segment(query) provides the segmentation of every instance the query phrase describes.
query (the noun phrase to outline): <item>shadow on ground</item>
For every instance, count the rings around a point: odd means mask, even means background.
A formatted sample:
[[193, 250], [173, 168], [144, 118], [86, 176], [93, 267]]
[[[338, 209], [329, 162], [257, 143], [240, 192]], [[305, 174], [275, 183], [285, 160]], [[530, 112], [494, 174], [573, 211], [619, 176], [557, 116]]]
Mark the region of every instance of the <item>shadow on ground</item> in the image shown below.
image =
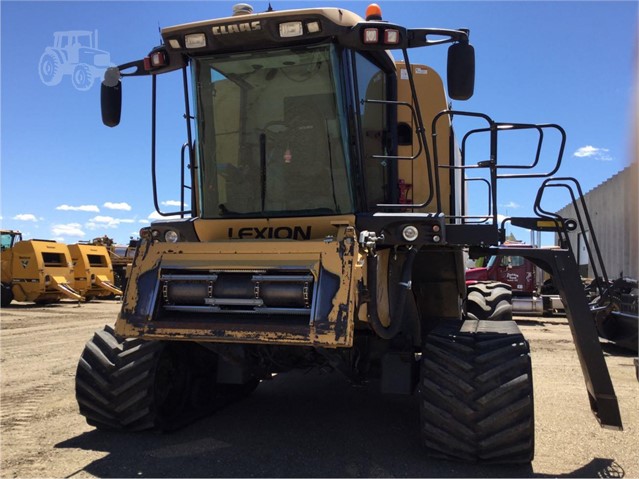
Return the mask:
[[[531, 466], [478, 466], [424, 458], [419, 436], [419, 407], [415, 397], [387, 396], [376, 393], [374, 389], [353, 389], [338, 375], [325, 375], [292, 373], [262, 384], [252, 396], [186, 428], [171, 434], [131, 434], [91, 431], [59, 443], [55, 447], [108, 452], [106, 456], [69, 475], [88, 473], [100, 477], [536, 477]], [[623, 470], [610, 459], [595, 459], [591, 463], [568, 475], [547, 477], [623, 477]]]

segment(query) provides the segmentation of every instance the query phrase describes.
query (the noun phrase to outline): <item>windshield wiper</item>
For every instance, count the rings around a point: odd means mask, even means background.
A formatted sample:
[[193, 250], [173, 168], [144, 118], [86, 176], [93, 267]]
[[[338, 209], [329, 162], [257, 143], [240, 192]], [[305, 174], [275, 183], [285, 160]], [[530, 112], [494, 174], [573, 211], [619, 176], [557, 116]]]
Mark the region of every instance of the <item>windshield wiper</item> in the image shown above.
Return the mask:
[[324, 118], [325, 129], [327, 136], [327, 141], [329, 160], [330, 175], [332, 196], [334, 204], [335, 209], [335, 213], [340, 214], [340, 209], [337, 201], [335, 189], [335, 182], [333, 168], [333, 163], [332, 146], [331, 142], [329, 129], [328, 124], [328, 120]]

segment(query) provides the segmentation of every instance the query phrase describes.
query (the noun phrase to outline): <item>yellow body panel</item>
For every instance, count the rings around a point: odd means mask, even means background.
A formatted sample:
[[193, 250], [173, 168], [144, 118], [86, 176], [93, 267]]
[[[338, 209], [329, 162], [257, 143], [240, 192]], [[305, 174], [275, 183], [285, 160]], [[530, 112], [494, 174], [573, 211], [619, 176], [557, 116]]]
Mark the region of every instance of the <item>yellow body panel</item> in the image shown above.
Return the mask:
[[2, 252], [2, 282], [10, 284], [14, 298], [18, 301], [53, 302], [65, 297], [78, 300], [80, 296], [72, 289], [73, 275], [73, 268], [69, 251], [67, 245], [51, 241], [29, 240], [16, 243], [13, 247]]
[[[442, 79], [436, 71], [425, 65], [411, 65], [427, 140], [432, 170], [434, 171], [433, 149], [431, 132], [433, 118], [441, 111], [447, 109], [447, 100]], [[408, 199], [410, 203], [420, 204], [426, 201], [430, 192], [427, 181], [428, 177], [425, 151], [414, 161], [398, 161], [399, 179], [405, 181], [410, 187], [408, 191]], [[449, 135], [451, 130], [449, 118], [445, 116], [438, 121], [436, 126], [437, 136], [437, 155], [440, 166], [449, 165]], [[398, 156], [412, 156], [417, 154], [419, 142], [417, 132], [417, 128], [409, 108], [399, 106], [397, 115], [399, 123], [406, 123], [412, 127], [413, 135], [412, 145], [400, 145], [398, 149]], [[408, 103], [414, 106], [410, 90], [410, 86], [406, 71], [406, 65], [402, 62], [396, 62], [398, 73], [398, 101]], [[440, 168], [439, 173], [442, 203], [442, 209], [445, 214], [451, 214], [450, 201], [450, 169]], [[431, 212], [436, 212], [436, 205], [433, 201], [424, 211]]]
[[113, 285], [114, 280], [112, 265], [108, 249], [104, 246], [85, 244], [68, 245], [74, 268], [74, 279], [73, 286], [84, 298], [91, 297], [103, 297], [113, 295], [120, 295], [123, 293]]
[[340, 216], [328, 216], [297, 218], [265, 218], [222, 220], [207, 221], [201, 220], [194, 223], [195, 229], [199, 239], [204, 242], [218, 240], [277, 239], [285, 240], [290, 239], [308, 240], [313, 239], [323, 239], [328, 236], [336, 235], [339, 226], [344, 225], [354, 226], [356, 218], [352, 215], [342, 215]]

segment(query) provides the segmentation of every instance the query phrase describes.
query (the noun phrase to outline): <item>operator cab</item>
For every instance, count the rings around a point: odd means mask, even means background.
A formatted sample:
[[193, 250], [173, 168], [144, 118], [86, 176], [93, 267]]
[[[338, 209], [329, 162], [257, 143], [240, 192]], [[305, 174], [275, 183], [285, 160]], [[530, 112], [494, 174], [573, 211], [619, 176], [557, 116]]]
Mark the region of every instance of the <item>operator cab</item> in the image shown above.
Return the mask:
[[[119, 66], [117, 72], [107, 72], [102, 92], [103, 120], [112, 127], [119, 121], [119, 107], [112, 106], [121, 101], [120, 76], [153, 75], [154, 85], [157, 74], [179, 69], [184, 71], [185, 92], [188, 96], [187, 68], [190, 67], [194, 113], [193, 117], [194, 135], [188, 141], [193, 179], [190, 216], [204, 219], [267, 218], [352, 215], [356, 213], [384, 210], [384, 205], [397, 203], [400, 192], [397, 169], [397, 67], [387, 50], [408, 48], [453, 42], [452, 57], [457, 57], [461, 46], [466, 57], [457, 68], [449, 68], [449, 91], [452, 97], [470, 97], [473, 82], [465, 79], [465, 92], [450, 92], [455, 76], [473, 77], [474, 68], [467, 32], [462, 30], [410, 30], [382, 21], [376, 14], [365, 19], [341, 9], [325, 8], [249, 14], [165, 28], [162, 33], [165, 44], [153, 50], [145, 60]], [[445, 39], [430, 40], [431, 34]], [[191, 122], [187, 120], [190, 137]]]
[[8, 250], [14, 246], [16, 242], [22, 241], [22, 234], [17, 231], [5, 230], [0, 232], [0, 247], [2, 251]]

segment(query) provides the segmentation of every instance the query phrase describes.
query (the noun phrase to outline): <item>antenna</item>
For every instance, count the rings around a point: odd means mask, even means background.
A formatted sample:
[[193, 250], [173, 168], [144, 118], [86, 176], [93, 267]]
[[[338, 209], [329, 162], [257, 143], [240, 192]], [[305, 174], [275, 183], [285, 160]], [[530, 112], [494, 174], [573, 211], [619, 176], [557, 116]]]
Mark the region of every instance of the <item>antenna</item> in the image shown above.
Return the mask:
[[159, 21], [158, 22], [158, 33], [160, 37], [160, 44], [163, 45], [163, 40], [161, 32], [161, 27]]
[[274, 10], [270, 2], [269, 1], [267, 12], [271, 12], [274, 11]]

